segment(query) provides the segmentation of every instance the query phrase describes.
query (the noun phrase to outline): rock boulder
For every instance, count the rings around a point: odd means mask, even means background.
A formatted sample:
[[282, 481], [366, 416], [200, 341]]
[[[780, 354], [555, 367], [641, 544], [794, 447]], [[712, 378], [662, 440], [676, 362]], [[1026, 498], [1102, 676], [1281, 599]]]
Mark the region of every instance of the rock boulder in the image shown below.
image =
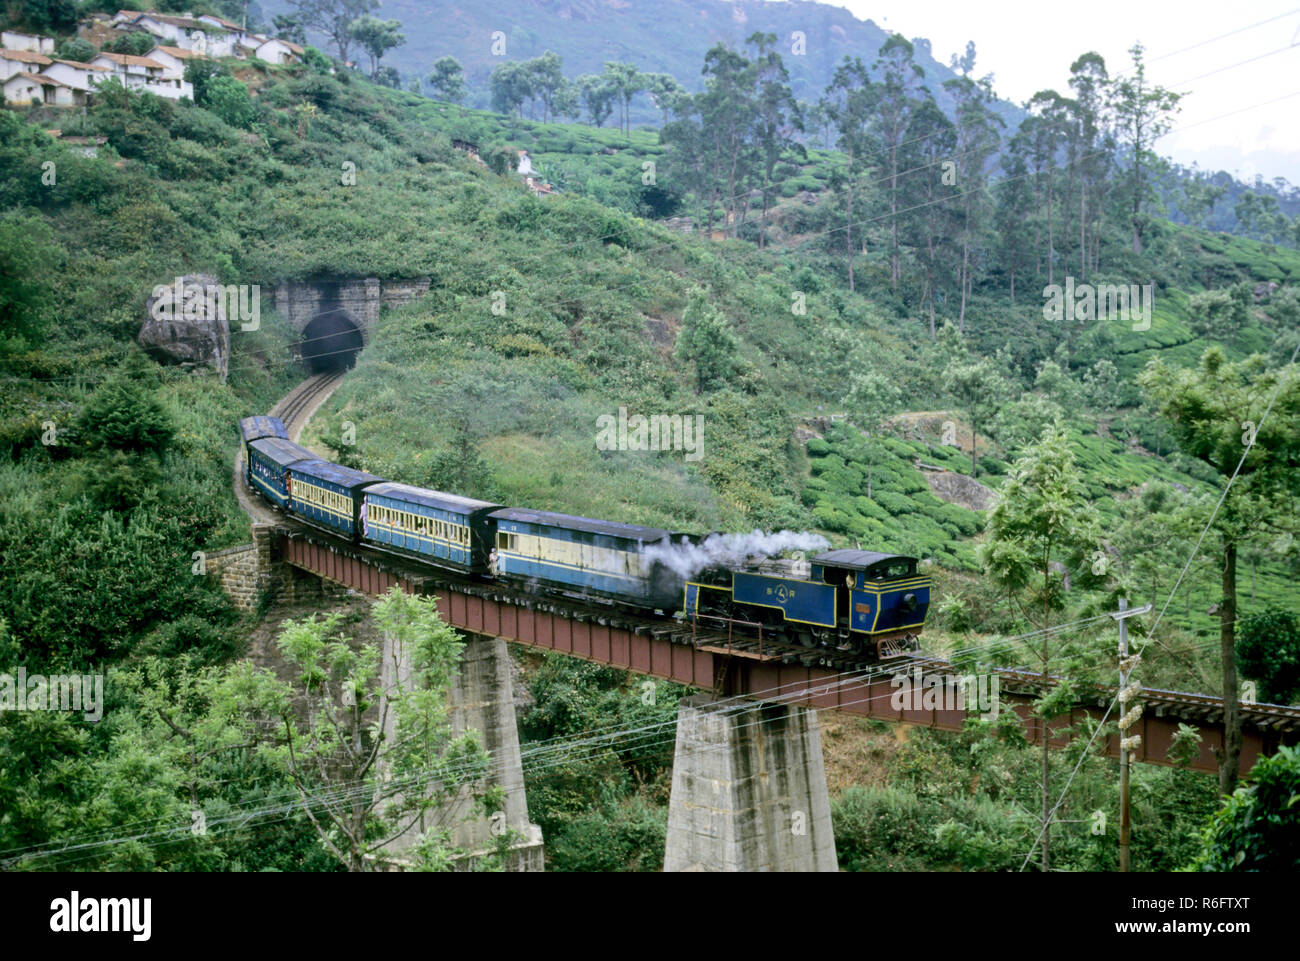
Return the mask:
[[203, 273], [178, 278], [170, 284], [157, 286], [146, 303], [145, 318], [137, 340], [141, 346], [160, 361], [190, 368], [209, 367], [217, 371], [223, 382], [227, 378], [230, 349], [230, 333], [225, 304], [217, 278]]

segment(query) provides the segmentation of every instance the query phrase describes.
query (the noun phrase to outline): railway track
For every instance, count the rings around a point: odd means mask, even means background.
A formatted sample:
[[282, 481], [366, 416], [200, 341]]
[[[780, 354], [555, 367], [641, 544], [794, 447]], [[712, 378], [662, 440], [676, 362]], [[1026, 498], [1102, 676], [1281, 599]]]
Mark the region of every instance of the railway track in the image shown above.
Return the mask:
[[[859, 654], [822, 649], [811, 649], [747, 637], [730, 637], [720, 632], [695, 632], [679, 630], [668, 632], [673, 642], [693, 645], [700, 649], [739, 658], [832, 669], [841, 673], [860, 673], [884, 677], [920, 668], [922, 677], [953, 673], [954, 667], [941, 656], [920, 651], [883, 661], [866, 661]], [[1223, 722], [1223, 700], [1220, 696], [1143, 687], [1135, 697], [1154, 715], [1213, 724]], [[1300, 731], [1300, 706], [1238, 702], [1243, 724], [1262, 730]], [[1057, 679], [1032, 672], [994, 667], [1002, 689], [1011, 694], [1035, 696], [1045, 687], [1054, 685]], [[1084, 701], [1103, 708], [1115, 696], [1115, 689], [1101, 685]]]
[[[341, 382], [345, 372], [340, 371], [332, 373], [313, 375], [296, 386], [272, 408], [271, 414], [281, 419], [291, 440], [297, 442], [304, 428], [312, 415], [337, 387]], [[249, 491], [245, 482], [244, 455], [242, 451], [236, 457], [233, 475], [233, 487], [238, 502], [251, 521], [258, 523], [283, 523], [283, 517], [270, 509], [268, 505]]]
[[291, 440], [297, 442], [304, 427], [316, 410], [340, 384], [344, 376], [342, 371], [314, 375], [301, 383], [275, 405], [271, 412], [272, 416], [279, 417], [284, 424]]

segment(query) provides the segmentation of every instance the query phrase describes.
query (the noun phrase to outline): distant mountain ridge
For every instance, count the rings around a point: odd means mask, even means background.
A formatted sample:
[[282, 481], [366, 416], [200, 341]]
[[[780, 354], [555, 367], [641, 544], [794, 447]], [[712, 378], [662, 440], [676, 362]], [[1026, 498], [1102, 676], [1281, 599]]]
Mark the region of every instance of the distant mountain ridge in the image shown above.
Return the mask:
[[[563, 58], [565, 76], [600, 71], [607, 60], [633, 62], [641, 71], [670, 73], [691, 90], [700, 90], [704, 55], [718, 40], [742, 50], [746, 38], [755, 32], [775, 33], [797, 98], [814, 103], [826, 88], [837, 65], [848, 55], [860, 57], [869, 66], [890, 33], [870, 20], [862, 21], [842, 7], [802, 0], [486, 0], [469, 3], [449, 0], [385, 0], [376, 15], [401, 21], [408, 43], [389, 52], [382, 63], [400, 71], [405, 79], [427, 76], [435, 59], [453, 55], [463, 64], [471, 91], [467, 105], [487, 107], [490, 70], [504, 60], [525, 60], [552, 49]], [[932, 54], [929, 40], [913, 38], [917, 59], [933, 96], [946, 110], [950, 104], [941, 84], [956, 74]], [[638, 98], [632, 122], [658, 123], [657, 113], [644, 96]], [[267, 18], [290, 10], [288, 0], [262, 0]], [[1012, 129], [1023, 114], [1017, 106], [1003, 102], [999, 111]], [[498, 30], [506, 36], [506, 55], [492, 55], [492, 34]], [[792, 53], [796, 31], [803, 35], [803, 54]], [[977, 61], [976, 74], [988, 72]]]

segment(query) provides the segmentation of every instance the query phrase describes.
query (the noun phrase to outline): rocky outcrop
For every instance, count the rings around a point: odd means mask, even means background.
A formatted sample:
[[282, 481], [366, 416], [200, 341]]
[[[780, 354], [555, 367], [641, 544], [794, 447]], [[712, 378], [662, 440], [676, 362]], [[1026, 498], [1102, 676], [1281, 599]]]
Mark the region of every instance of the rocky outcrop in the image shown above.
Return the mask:
[[145, 318], [138, 337], [139, 344], [157, 360], [190, 368], [209, 367], [217, 371], [223, 382], [227, 377], [230, 349], [230, 334], [222, 288], [215, 277], [203, 273], [178, 278], [170, 284], [157, 286], [146, 303]]
[[1269, 300], [1274, 292], [1279, 289], [1279, 284], [1275, 282], [1270, 281], [1257, 284], [1253, 290], [1253, 296], [1256, 303], [1265, 302]]
[[929, 471], [922, 471], [934, 495], [942, 500], [962, 506], [972, 510], [985, 510], [991, 507], [996, 497], [996, 492], [966, 475], [950, 471], [933, 472]]

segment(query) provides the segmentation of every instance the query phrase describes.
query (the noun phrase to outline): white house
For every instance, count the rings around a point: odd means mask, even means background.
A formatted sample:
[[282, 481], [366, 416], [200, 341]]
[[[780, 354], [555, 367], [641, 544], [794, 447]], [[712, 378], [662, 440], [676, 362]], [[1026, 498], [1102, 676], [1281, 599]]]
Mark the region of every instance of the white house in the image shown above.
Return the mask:
[[90, 62], [94, 65], [105, 66], [130, 90], [144, 90], [169, 99], [193, 98], [193, 88], [180, 77], [168, 75], [168, 67], [152, 58], [112, 53], [100, 53]]
[[56, 59], [40, 71], [41, 75], [51, 78], [81, 91], [90, 91], [95, 82], [108, 76], [112, 71], [106, 66]]
[[26, 51], [49, 55], [54, 52], [55, 45], [53, 38], [11, 31], [2, 31], [0, 35], [0, 43], [5, 49]]
[[141, 11], [125, 10], [119, 10], [109, 21], [109, 25], [113, 27], [120, 27], [132, 24], [145, 13]]
[[247, 44], [250, 35], [246, 28], [220, 17], [208, 14], [198, 16], [198, 20], [223, 30], [229, 35], [232, 48], [236, 51]]
[[214, 57], [234, 56], [235, 46], [232, 36], [220, 26], [194, 18], [160, 14], [151, 12], [143, 14], [129, 24], [129, 28], [145, 30], [160, 39], [180, 48], [207, 54]]
[[266, 36], [249, 32], [236, 41], [236, 56], [243, 58], [251, 56], [255, 56], [258, 48], [267, 42], [268, 38]]
[[256, 48], [254, 56], [270, 64], [286, 64], [296, 62], [301, 59], [304, 53], [304, 48], [297, 44], [281, 39], [269, 39]]
[[191, 50], [185, 50], [178, 47], [166, 46], [157, 46], [148, 52], [147, 57], [163, 65], [166, 69], [164, 75], [165, 79], [183, 79], [186, 61], [196, 59], [205, 59], [203, 55]]
[[6, 103], [17, 105], [34, 105], [69, 106], [84, 105], [86, 101], [85, 92], [66, 85], [50, 77], [23, 72], [14, 74], [3, 82], [4, 99]]
[[0, 49], [0, 79], [6, 79], [19, 73], [28, 72], [34, 73], [53, 62], [50, 58], [38, 53], [20, 50]]

